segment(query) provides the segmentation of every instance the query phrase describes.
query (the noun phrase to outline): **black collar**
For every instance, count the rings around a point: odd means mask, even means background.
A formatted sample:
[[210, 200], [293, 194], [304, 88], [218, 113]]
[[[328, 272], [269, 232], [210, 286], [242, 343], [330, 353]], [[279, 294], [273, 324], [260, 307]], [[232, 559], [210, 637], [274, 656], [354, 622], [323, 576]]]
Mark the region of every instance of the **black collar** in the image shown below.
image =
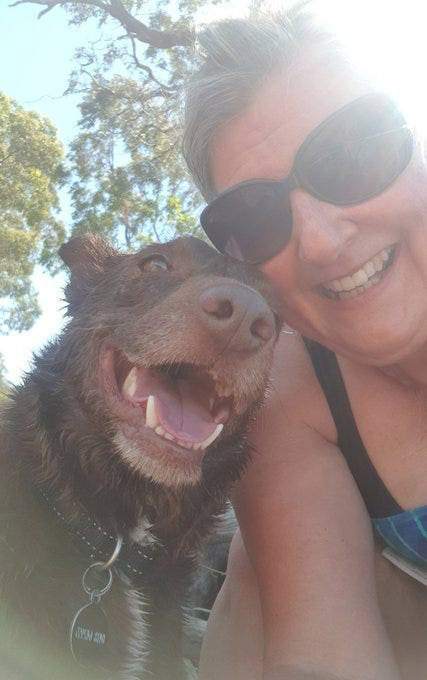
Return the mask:
[[[54, 515], [57, 523], [65, 529], [70, 536], [72, 542], [79, 552], [93, 562], [108, 562], [116, 548], [118, 535], [98, 522], [81, 504], [74, 501], [67, 503], [55, 498], [45, 489], [39, 488], [42, 499]], [[134, 579], [147, 573], [157, 554], [163, 550], [161, 544], [156, 542], [145, 546], [128, 538], [124, 540], [119, 554], [115, 562], [115, 566], [125, 573], [129, 578]], [[71, 519], [70, 515], [77, 516], [79, 520]]]

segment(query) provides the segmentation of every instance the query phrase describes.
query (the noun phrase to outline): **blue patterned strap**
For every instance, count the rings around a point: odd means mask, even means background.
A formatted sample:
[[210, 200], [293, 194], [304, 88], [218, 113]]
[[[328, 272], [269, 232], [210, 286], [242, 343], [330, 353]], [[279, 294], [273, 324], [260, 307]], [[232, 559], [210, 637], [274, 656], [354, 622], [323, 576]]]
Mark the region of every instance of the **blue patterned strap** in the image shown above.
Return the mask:
[[427, 567], [427, 504], [417, 508], [386, 517], [373, 519], [372, 521], [376, 531], [386, 544], [408, 560], [416, 565]]

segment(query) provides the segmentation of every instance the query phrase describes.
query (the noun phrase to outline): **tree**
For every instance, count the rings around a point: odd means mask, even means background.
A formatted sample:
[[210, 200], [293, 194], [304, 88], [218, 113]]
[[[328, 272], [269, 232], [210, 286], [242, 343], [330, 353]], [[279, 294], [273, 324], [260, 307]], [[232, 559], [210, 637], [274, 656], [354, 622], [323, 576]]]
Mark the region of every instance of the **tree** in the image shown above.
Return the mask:
[[55, 130], [48, 120], [33, 112], [26, 111], [10, 98], [0, 92], [0, 217], [1, 221], [0, 238], [0, 331], [29, 329], [39, 312], [36, 295], [31, 285], [31, 277], [36, 261], [52, 271], [58, 266], [55, 260], [58, 247], [64, 237], [64, 228], [56, 216], [58, 205], [57, 190], [64, 178], [63, 151], [57, 139]]
[[[95, 231], [132, 250], [151, 239], [164, 240], [181, 233], [197, 232], [196, 209], [200, 206], [201, 198], [188, 179], [180, 153], [181, 89], [194, 62], [194, 32], [191, 24], [194, 13], [207, 0], [182, 0], [178, 3], [160, 0], [155, 4], [142, 0], [17, 0], [14, 5], [26, 3], [44, 6], [39, 16], [61, 6], [68, 13], [71, 23], [78, 26], [95, 17], [101, 31], [108, 23], [109, 37], [79, 50], [76, 56], [77, 66], [71, 77], [67, 92], [78, 92], [82, 95], [80, 131], [72, 143], [69, 157], [71, 168], [69, 183], [73, 212], [72, 232]], [[125, 34], [111, 37], [115, 25]]]

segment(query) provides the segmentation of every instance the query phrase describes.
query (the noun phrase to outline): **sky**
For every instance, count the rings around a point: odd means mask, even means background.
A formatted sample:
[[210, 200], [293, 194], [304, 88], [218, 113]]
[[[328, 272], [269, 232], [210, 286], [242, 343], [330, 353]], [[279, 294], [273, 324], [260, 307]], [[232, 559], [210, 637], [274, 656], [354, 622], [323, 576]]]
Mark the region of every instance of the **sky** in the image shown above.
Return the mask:
[[[26, 4], [11, 8], [8, 0], [0, 0], [0, 90], [15, 99], [26, 108], [35, 110], [49, 117], [58, 129], [59, 137], [65, 145], [75, 136], [78, 118], [77, 96], [61, 97], [73, 66], [73, 54], [76, 48], [97, 37], [98, 31], [95, 22], [78, 27], [69, 27], [65, 12], [57, 7], [37, 21], [37, 16], [41, 6]], [[366, 63], [375, 62], [382, 78], [390, 82], [396, 92], [408, 94], [408, 99], [425, 96], [425, 28], [427, 21], [427, 0], [407, 0], [404, 4], [399, 0], [358, 0], [358, 14], [355, 18], [349, 10], [349, 0], [325, 0], [332, 22], [340, 23], [354, 43], [358, 58]], [[64, 283], [64, 275], [52, 279], [37, 268], [34, 278], [34, 284], [38, 290], [43, 313], [31, 330], [22, 334], [12, 333], [8, 336], [0, 336], [0, 352], [4, 357], [9, 379], [13, 382], [18, 382], [23, 372], [29, 368], [32, 352], [42, 346], [60, 330], [63, 319], [62, 287]], [[234, 13], [240, 13], [247, 0], [234, 0], [232, 4]], [[204, 13], [200, 20], [208, 20], [224, 10], [218, 9]], [[63, 200], [63, 221], [67, 224], [68, 204]], [[413, 66], [408, 71], [408, 58]]]

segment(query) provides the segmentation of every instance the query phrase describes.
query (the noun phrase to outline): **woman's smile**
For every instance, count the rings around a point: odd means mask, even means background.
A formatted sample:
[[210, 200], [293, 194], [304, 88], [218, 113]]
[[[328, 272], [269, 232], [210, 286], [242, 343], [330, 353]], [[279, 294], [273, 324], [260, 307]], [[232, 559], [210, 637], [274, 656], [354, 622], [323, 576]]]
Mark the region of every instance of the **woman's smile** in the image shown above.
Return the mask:
[[339, 278], [335, 278], [320, 285], [318, 288], [321, 294], [333, 300], [342, 300], [351, 299], [362, 295], [365, 291], [379, 283], [383, 279], [395, 256], [397, 245], [396, 244], [384, 248], [366, 262], [352, 274], [348, 274]]

